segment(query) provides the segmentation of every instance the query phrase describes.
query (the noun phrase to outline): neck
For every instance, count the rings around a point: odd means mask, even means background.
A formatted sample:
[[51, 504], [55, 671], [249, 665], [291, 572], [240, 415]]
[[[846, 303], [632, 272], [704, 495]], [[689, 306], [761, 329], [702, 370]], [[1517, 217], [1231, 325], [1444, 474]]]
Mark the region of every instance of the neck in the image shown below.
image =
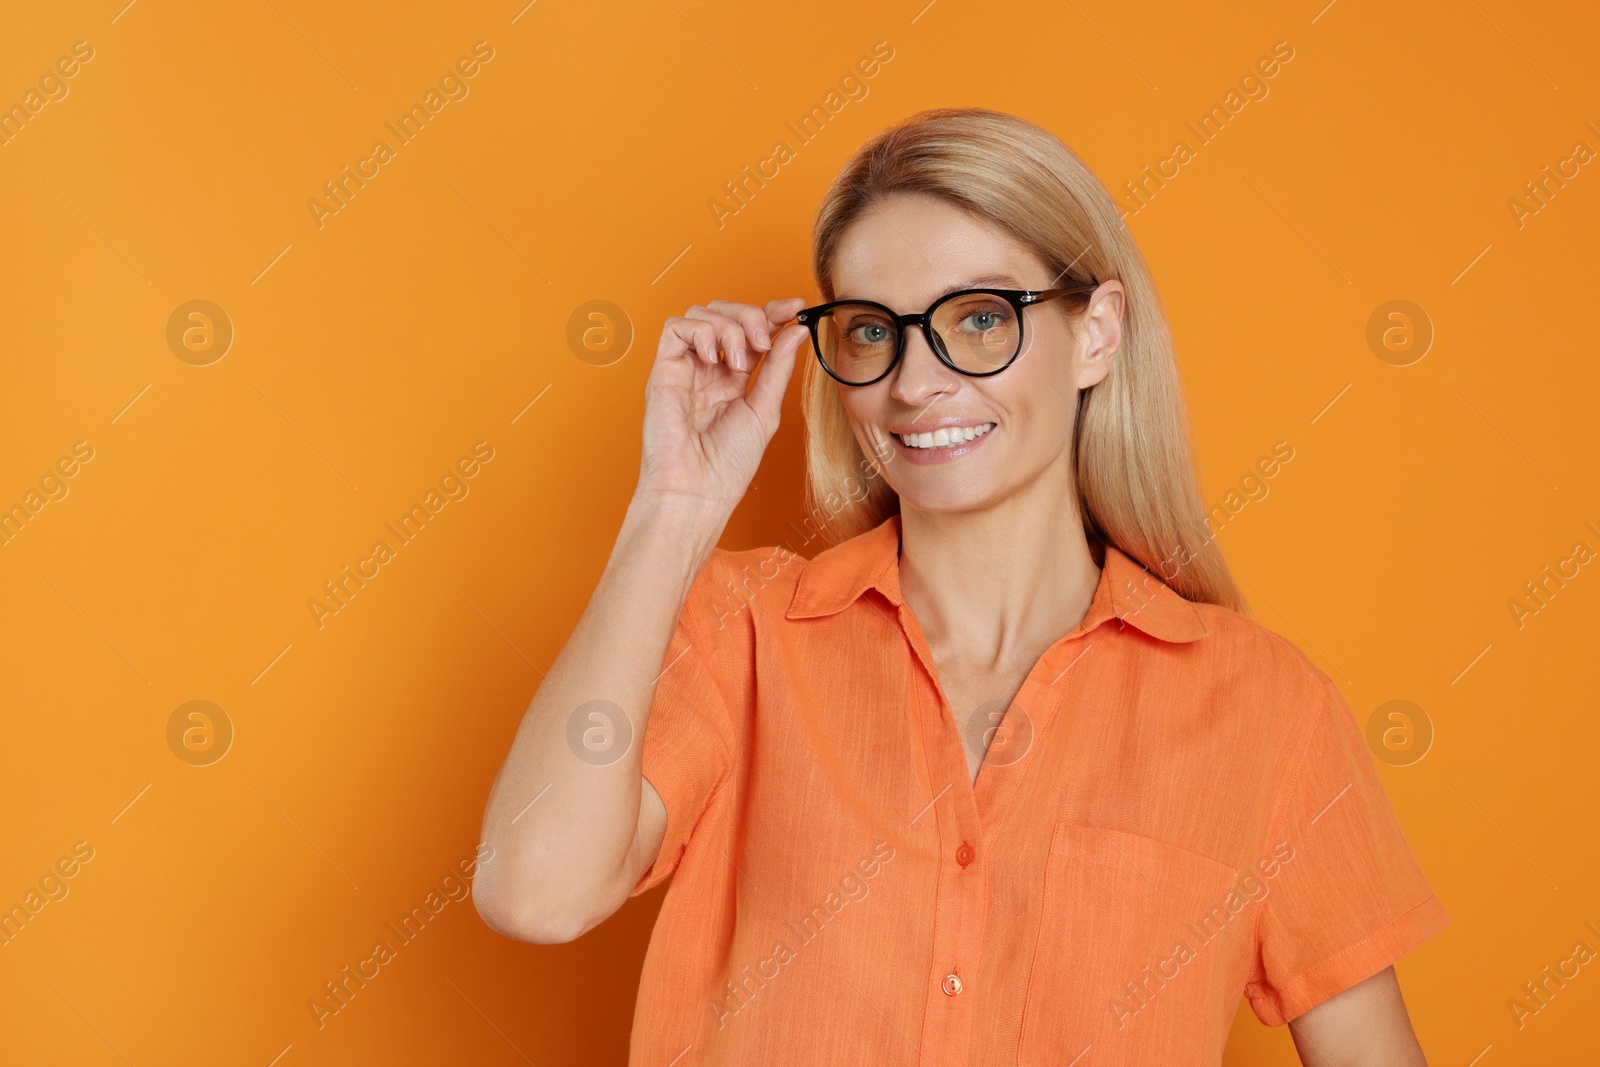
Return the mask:
[[1093, 599], [1101, 568], [1086, 538], [1070, 475], [1070, 463], [1052, 468], [1028, 486], [992, 507], [967, 511], [924, 511], [901, 504], [900, 590], [935, 653], [985, 668], [1032, 662], [1042, 650], [1081, 621]]

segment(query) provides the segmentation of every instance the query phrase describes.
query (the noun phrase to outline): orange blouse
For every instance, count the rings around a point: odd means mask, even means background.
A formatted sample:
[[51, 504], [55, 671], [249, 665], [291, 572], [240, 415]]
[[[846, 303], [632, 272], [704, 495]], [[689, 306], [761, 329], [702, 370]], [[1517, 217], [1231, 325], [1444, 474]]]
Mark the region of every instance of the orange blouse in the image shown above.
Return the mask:
[[1450, 923], [1408, 846], [1348, 706], [1331, 680], [1288, 640], [1225, 608], [1186, 601], [1116, 547], [1109, 547], [1088, 614], [1039, 658], [1013, 702], [977, 724], [994, 732], [975, 784], [926, 640], [898, 587], [899, 518], [806, 559], [784, 548], [714, 552], [694, 583], [665, 659], [643, 738], [643, 773], [663, 797], [669, 820], [659, 858], [630, 894], [644, 893], [673, 874], [645, 959], [634, 1017], [631, 1066], [864, 1063], [929, 1067], [960, 1064], [1218, 1064], [1242, 993], [1264, 1024], [1279, 1025], [1386, 967]]

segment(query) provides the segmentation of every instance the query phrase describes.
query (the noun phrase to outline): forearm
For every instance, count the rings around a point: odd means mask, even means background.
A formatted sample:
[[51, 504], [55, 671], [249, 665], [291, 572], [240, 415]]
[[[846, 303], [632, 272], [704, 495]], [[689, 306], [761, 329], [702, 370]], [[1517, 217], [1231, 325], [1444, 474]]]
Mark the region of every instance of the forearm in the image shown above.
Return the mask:
[[[581, 618], [525, 713], [510, 751], [492, 789], [484, 823], [484, 840], [494, 848], [494, 859], [481, 868], [475, 891], [486, 918], [506, 932], [556, 940], [589, 922], [597, 910], [613, 910], [626, 896], [626, 865], [640, 820], [642, 741], [657, 678], [690, 587], [711, 552], [726, 520], [720, 509], [695, 503], [636, 498], [629, 508], [607, 566]], [[606, 720], [591, 720], [579, 708], [593, 700], [611, 703], [590, 708], [614, 720], [617, 707], [628, 716], [632, 740], [613, 762], [582, 756], [590, 750], [569, 744], [569, 720], [581, 714], [579, 732], [594, 729], [603, 741]], [[612, 741], [621, 737], [612, 721]]]

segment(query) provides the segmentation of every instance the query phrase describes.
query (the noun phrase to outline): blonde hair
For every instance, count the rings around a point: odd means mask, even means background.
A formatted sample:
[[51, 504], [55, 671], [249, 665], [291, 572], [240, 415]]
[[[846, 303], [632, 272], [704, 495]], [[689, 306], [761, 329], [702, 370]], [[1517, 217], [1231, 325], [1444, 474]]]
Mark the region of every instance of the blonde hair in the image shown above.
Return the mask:
[[[1189, 601], [1219, 604], [1245, 615], [1252, 614], [1206, 523], [1193, 456], [1193, 437], [1169, 329], [1159, 296], [1142, 256], [1106, 189], [1073, 151], [1049, 132], [1018, 117], [982, 109], [927, 110], [874, 136], [847, 163], [823, 199], [813, 226], [813, 270], [824, 301], [835, 300], [831, 266], [841, 235], [865, 210], [896, 193], [940, 198], [1002, 227], [1042, 258], [1059, 288], [1118, 278], [1126, 290], [1122, 345], [1105, 380], [1080, 392], [1072, 447], [1080, 512], [1088, 541], [1113, 544]], [[835, 543], [872, 529], [900, 510], [898, 496], [863, 453], [850, 425], [836, 383], [810, 358], [803, 371], [802, 408], [806, 427], [807, 507], [824, 536]], [[1062, 298], [1074, 312], [1087, 307], [1087, 295]]]

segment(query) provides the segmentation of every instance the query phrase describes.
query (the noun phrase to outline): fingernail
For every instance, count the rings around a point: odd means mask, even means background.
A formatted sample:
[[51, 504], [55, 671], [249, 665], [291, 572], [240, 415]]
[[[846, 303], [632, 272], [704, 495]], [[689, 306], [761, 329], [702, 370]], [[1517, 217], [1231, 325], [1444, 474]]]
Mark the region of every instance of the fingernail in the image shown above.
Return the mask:
[[732, 364], [736, 370], [743, 371], [747, 369], [746, 359], [744, 349], [735, 349], [732, 355]]
[[756, 333], [756, 341], [760, 349], [764, 351], [770, 349], [772, 343], [770, 335], [768, 331], [764, 329], [759, 329]]

